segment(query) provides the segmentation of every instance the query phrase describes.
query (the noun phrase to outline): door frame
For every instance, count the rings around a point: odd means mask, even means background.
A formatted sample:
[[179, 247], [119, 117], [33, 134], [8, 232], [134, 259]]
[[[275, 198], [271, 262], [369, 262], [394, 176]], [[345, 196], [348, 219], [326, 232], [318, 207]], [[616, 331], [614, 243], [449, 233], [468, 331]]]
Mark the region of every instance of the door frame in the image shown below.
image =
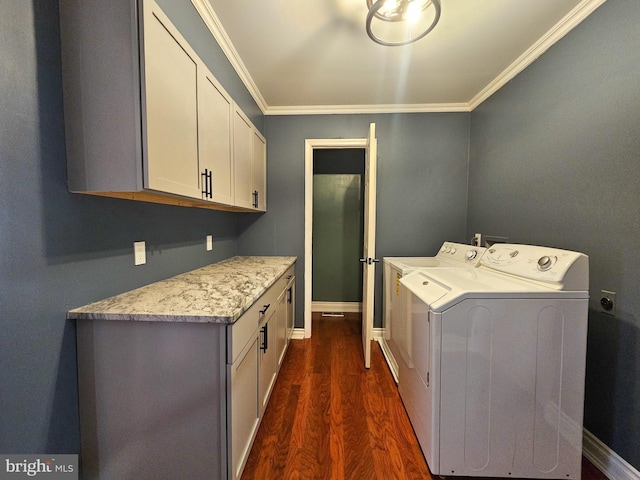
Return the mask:
[[312, 334], [312, 240], [313, 218], [313, 154], [315, 149], [359, 149], [366, 150], [368, 138], [358, 138], [354, 139], [305, 139], [305, 214], [304, 281], [304, 338], [310, 338]]

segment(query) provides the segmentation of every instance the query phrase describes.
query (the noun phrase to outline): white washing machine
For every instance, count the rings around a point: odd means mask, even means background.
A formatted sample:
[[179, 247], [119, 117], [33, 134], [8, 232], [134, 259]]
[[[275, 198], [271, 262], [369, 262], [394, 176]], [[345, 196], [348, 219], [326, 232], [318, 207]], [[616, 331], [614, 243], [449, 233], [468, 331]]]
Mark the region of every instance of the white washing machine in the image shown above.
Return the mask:
[[415, 271], [401, 279], [401, 299], [405, 305], [411, 354], [409, 361], [398, 357], [400, 394], [432, 474], [448, 476], [579, 479], [581, 474], [582, 429], [588, 305], [588, 257], [580, 253], [528, 245], [498, 244], [488, 248], [476, 269], [435, 268]]
[[396, 383], [398, 382], [398, 369], [396, 357], [402, 355], [406, 359], [410, 358], [410, 345], [407, 341], [405, 318], [402, 312], [403, 305], [400, 301], [400, 280], [403, 276], [421, 268], [453, 267], [458, 268], [462, 267], [473, 268], [477, 266], [482, 255], [486, 248], [452, 242], [444, 242], [435, 257], [383, 257], [384, 268], [383, 272], [384, 298], [383, 328], [379, 343]]

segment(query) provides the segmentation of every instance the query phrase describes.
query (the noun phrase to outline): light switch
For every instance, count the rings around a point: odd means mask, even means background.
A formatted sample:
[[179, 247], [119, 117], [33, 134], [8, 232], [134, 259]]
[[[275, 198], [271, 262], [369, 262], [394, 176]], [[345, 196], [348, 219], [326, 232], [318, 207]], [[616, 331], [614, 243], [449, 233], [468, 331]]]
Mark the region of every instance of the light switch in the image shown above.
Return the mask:
[[212, 235], [207, 235], [206, 238], [206, 249], [207, 251], [211, 251], [213, 248], [213, 239]]
[[146, 246], [144, 240], [139, 242], [134, 242], [134, 265], [141, 265], [146, 263]]

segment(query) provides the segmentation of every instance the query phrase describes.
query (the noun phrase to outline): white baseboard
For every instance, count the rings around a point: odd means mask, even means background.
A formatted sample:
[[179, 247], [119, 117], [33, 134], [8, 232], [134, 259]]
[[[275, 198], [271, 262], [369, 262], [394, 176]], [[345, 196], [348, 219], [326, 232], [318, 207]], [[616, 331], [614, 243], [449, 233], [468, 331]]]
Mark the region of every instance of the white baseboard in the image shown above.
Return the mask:
[[305, 329], [303, 328], [294, 328], [293, 333], [292, 331], [291, 339], [300, 340], [304, 339], [305, 337]]
[[373, 329], [378, 330], [376, 338], [376, 332], [374, 332], [374, 337], [377, 341], [380, 346], [382, 352], [387, 364], [396, 384], [398, 384], [398, 366], [396, 361], [385, 339], [382, 335], [383, 329]]
[[312, 302], [312, 312], [330, 312], [353, 313], [357, 313], [362, 311], [362, 306], [360, 302]]
[[[305, 338], [305, 328], [294, 328], [291, 338], [292, 339], [300, 340]], [[383, 328], [373, 328], [373, 339], [377, 341], [382, 337]], [[318, 311], [330, 312], [328, 311], [339, 312], [345, 312], [344, 308], [343, 310], [320, 310]], [[336, 304], [331, 304], [334, 305]], [[343, 305], [345, 304], [340, 304]]]
[[640, 472], [622, 458], [585, 428], [583, 431], [583, 455], [611, 480], [640, 480]]

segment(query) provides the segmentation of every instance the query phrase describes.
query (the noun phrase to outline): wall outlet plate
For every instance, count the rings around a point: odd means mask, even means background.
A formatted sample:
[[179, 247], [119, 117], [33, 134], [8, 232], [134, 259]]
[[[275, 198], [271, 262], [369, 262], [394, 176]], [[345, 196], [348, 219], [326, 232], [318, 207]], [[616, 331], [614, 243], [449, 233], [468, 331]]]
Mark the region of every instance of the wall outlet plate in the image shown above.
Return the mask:
[[615, 292], [605, 290], [601, 290], [601, 295], [599, 303], [601, 312], [610, 315], [615, 316], [616, 308], [617, 301]]
[[207, 251], [211, 251], [213, 248], [213, 239], [212, 235], [207, 235], [206, 238], [206, 249]]
[[138, 242], [134, 242], [134, 265], [141, 265], [146, 263], [146, 245], [144, 241], [140, 241]]

